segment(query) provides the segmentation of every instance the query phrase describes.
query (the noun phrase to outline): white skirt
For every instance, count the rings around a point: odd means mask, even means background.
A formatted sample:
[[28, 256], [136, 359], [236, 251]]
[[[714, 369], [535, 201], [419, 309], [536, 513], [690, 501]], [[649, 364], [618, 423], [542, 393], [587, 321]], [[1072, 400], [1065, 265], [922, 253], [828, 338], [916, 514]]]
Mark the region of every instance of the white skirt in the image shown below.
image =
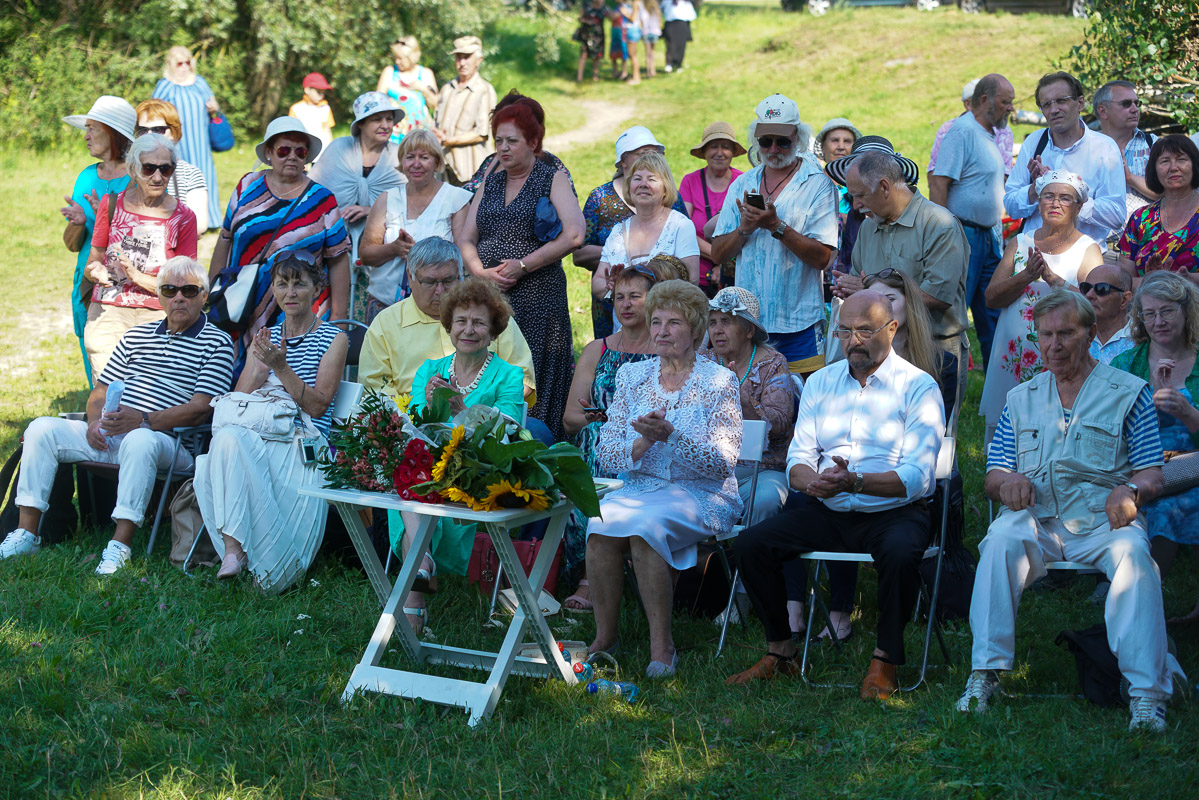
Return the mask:
[[218, 555], [224, 556], [224, 534], [240, 542], [249, 559], [247, 567], [265, 593], [280, 593], [300, 580], [312, 562], [322, 541], [329, 507], [324, 500], [299, 495], [298, 488], [310, 485], [323, 485], [325, 479], [316, 467], [303, 465], [297, 446], [292, 442], [267, 441], [245, 428], [232, 426], [218, 429], [214, 435], [208, 453], [197, 458], [194, 487], [206, 529]]
[[588, 520], [587, 535], [600, 535], [618, 538], [640, 537], [658, 553], [670, 567], [680, 571], [695, 566], [697, 562], [697, 544], [713, 536], [713, 532], [704, 525], [696, 503], [684, 489], [676, 485], [633, 496], [616, 496], [602, 499], [600, 506], [602, 517]]

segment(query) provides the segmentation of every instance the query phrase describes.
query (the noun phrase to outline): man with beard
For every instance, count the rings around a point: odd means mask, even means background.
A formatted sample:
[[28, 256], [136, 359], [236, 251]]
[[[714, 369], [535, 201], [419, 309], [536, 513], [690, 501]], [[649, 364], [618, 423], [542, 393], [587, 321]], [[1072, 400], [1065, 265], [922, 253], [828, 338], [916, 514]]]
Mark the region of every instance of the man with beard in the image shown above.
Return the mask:
[[787, 461], [790, 486], [804, 495], [802, 502], [788, 505], [779, 515], [741, 532], [735, 546], [744, 585], [766, 630], [767, 652], [752, 668], [731, 677], [725, 683], [740, 684], [800, 673], [786, 612], [783, 564], [808, 551], [825, 550], [871, 553], [877, 571], [879, 616], [876, 649], [861, 688], [862, 699], [887, 699], [897, 688], [896, 666], [904, 663], [903, 630], [912, 613], [919, 589], [918, 566], [929, 541], [930, 524], [926, 498], [933, 493], [937, 458], [945, 427], [942, 397], [933, 378], [892, 351], [892, 342], [898, 328], [889, 299], [872, 290], [861, 290], [845, 301], [834, 333], [847, 357], [812, 375], [804, 389]]
[[970, 250], [965, 299], [972, 313], [985, 365], [990, 356], [995, 326], [999, 316], [999, 309], [988, 309], [985, 300], [985, 291], [1002, 256], [1003, 251], [999, 226], [1004, 213], [1003, 202], [1006, 165], [993, 137], [993, 130], [1004, 127], [1013, 110], [1014, 90], [1009, 81], [1000, 74], [988, 74], [979, 80], [972, 97], [970, 113], [961, 115], [950, 127], [942, 143], [938, 160], [929, 177], [929, 199], [950, 211], [962, 225]]
[[835, 185], [823, 173], [808, 152], [811, 128], [802, 122], [795, 102], [778, 93], [764, 99], [755, 109], [755, 120], [749, 128], [751, 162], [761, 164], [738, 177], [729, 188], [728, 198], [720, 213], [714, 233], [711, 261], [718, 264], [737, 258], [736, 283], [761, 299], [762, 321], [774, 345], [788, 360], [791, 372], [805, 375], [823, 366], [823, 330], [825, 325], [822, 274], [838, 241], [838, 197]]

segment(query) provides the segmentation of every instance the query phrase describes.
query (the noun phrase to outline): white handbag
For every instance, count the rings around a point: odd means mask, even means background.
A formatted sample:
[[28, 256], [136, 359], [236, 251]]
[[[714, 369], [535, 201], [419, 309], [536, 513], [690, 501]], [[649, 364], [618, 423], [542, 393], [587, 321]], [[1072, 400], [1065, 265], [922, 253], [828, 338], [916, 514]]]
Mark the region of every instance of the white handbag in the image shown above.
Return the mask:
[[290, 397], [271, 394], [232, 392], [213, 399], [210, 403], [214, 409], [212, 427], [214, 432], [224, 427], [235, 426], [246, 428], [266, 440], [291, 441], [296, 433], [296, 419], [299, 414], [299, 407]]

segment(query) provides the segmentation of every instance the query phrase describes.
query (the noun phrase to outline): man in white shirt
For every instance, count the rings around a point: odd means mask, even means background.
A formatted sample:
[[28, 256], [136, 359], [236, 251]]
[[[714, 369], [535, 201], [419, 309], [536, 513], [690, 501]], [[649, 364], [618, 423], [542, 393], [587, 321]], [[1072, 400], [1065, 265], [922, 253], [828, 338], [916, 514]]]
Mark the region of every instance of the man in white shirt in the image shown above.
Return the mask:
[[898, 326], [888, 299], [873, 290], [861, 290], [845, 301], [835, 332], [847, 357], [811, 376], [805, 387], [788, 456], [788, 474], [791, 487], [807, 496], [802, 503], [742, 532], [735, 542], [743, 583], [766, 630], [767, 654], [751, 668], [725, 681], [736, 685], [800, 672], [786, 610], [783, 564], [808, 551], [827, 550], [871, 553], [877, 570], [879, 617], [877, 645], [860, 693], [863, 699], [886, 699], [897, 689], [896, 667], [904, 662], [903, 632], [919, 593], [918, 566], [929, 541], [930, 524], [926, 498], [933, 493], [937, 458], [945, 428], [943, 404], [937, 384], [929, 375], [894, 353], [890, 347]]
[[661, 7], [663, 23], [663, 37], [666, 41], [666, 61], [664, 69], [667, 73], [682, 70], [686, 47], [691, 38], [691, 22], [695, 21], [700, 0], [662, 0]]
[[1089, 350], [1091, 357], [1104, 364], [1110, 365], [1116, 356], [1134, 347], [1128, 311], [1132, 300], [1131, 279], [1127, 272], [1117, 266], [1104, 264], [1093, 268], [1087, 276], [1087, 280], [1079, 283], [1079, 290], [1093, 306], [1096, 318], [1097, 333], [1090, 343]]
[[1114, 140], [1123, 155], [1125, 185], [1126, 219], [1145, 205], [1160, 198], [1160, 194], [1149, 189], [1145, 181], [1145, 173], [1151, 147], [1157, 137], [1139, 129], [1141, 103], [1134, 84], [1123, 80], [1114, 80], [1106, 84], [1094, 93], [1092, 106], [1100, 125], [1100, 131]]
[[1069, 171], [1081, 176], [1091, 191], [1078, 216], [1076, 225], [1079, 231], [1091, 237], [1104, 250], [1112, 233], [1123, 228], [1125, 220], [1125, 174], [1121, 150], [1110, 137], [1089, 128], [1082, 122], [1081, 113], [1086, 104], [1082, 84], [1069, 73], [1057, 72], [1044, 75], [1038, 83], [1035, 98], [1048, 123], [1048, 128], [1030, 134], [1023, 142], [1019, 156], [1005, 184], [1004, 206], [1010, 218], [1024, 218], [1024, 233], [1032, 233], [1042, 225], [1034, 183], [1039, 176], [1055, 169]]

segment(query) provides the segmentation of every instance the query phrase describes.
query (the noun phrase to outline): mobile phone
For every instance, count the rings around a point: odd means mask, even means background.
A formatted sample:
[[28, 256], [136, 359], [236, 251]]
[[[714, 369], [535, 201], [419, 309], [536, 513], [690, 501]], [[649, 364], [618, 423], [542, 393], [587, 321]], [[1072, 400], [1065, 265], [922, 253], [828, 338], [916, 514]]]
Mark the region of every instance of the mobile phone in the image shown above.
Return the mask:
[[746, 193], [746, 204], [761, 210], [765, 210], [765, 202], [762, 196], [759, 192], [750, 191]]
[[584, 407], [583, 410], [586, 413], [602, 413], [603, 409], [596, 407]]

